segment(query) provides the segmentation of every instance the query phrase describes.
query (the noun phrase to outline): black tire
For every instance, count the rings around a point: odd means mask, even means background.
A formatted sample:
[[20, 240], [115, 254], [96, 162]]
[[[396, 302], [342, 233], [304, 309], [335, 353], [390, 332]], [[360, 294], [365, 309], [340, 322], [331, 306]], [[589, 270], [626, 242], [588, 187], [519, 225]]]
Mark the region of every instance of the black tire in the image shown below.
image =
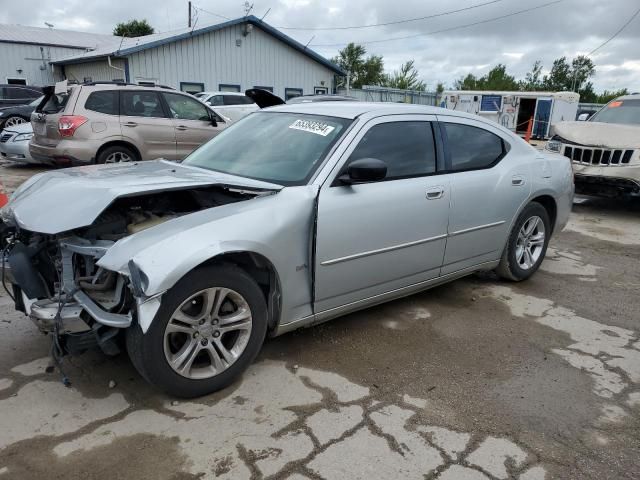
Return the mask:
[[119, 145], [115, 145], [104, 149], [97, 155], [95, 164], [105, 164], [110, 157], [125, 156], [129, 158], [128, 162], [136, 161], [140, 160], [135, 152], [131, 148], [124, 146]]
[[[512, 281], [522, 281], [528, 279], [537, 271], [545, 256], [551, 233], [551, 226], [549, 216], [545, 208], [540, 204], [536, 202], [531, 202], [522, 210], [515, 223], [510, 234], [499, 265], [496, 269], [496, 273], [504, 279]], [[544, 243], [542, 247], [541, 253], [533, 266], [527, 269], [522, 268], [516, 257], [516, 247], [519, 233], [525, 223], [534, 216], [540, 217], [544, 225], [545, 234]]]
[[[133, 325], [126, 332], [127, 350], [134, 366], [145, 380], [169, 394], [180, 398], [191, 398], [209, 394], [227, 387], [251, 364], [259, 352], [265, 339], [267, 328], [267, 307], [263, 293], [253, 278], [240, 268], [226, 264], [197, 269], [186, 275], [163, 296], [161, 305], [148, 331], [144, 335], [138, 323]], [[212, 287], [222, 287], [232, 289], [245, 298], [251, 310], [252, 320], [251, 331], [247, 345], [236, 361], [225, 370], [215, 376], [204, 379], [190, 379], [179, 374], [169, 365], [164, 352], [164, 334], [166, 326], [174, 312], [186, 299], [200, 291]]]

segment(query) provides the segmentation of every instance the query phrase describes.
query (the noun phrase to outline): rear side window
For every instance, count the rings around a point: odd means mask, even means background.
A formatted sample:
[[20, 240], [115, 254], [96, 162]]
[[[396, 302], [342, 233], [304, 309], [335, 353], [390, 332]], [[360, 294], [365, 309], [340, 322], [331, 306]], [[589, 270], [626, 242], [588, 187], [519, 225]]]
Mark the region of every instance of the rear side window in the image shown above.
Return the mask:
[[375, 158], [381, 160], [387, 164], [387, 180], [427, 175], [436, 172], [436, 158], [435, 145], [432, 127], [430, 122], [420, 121], [409, 121], [407, 122], [393, 122], [380, 124], [373, 127], [367, 132], [351, 155], [349, 162], [364, 158]]
[[492, 166], [502, 158], [505, 152], [505, 148], [503, 140], [496, 135], [484, 129], [468, 125], [449, 123], [442, 123], [447, 137], [447, 148], [450, 155], [451, 167], [451, 171], [461, 171], [488, 168]]
[[249, 97], [237, 95], [234, 96], [230, 95], [224, 95], [223, 98], [224, 105], [244, 105], [253, 104], [253, 101]]
[[90, 94], [85, 103], [85, 109], [105, 114], [114, 115], [118, 115], [119, 113], [117, 91], [95, 91]]
[[121, 105], [121, 115], [127, 116], [148, 117], [161, 118], [166, 116], [163, 111], [158, 93], [151, 91], [120, 91]]

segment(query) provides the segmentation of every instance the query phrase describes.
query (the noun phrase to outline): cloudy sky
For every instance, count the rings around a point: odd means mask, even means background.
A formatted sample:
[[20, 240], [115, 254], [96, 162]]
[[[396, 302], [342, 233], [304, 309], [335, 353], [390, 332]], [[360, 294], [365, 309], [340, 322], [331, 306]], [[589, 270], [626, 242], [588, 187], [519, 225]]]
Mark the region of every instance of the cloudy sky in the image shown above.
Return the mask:
[[[469, 72], [481, 75], [498, 62], [506, 64], [509, 72], [518, 78], [523, 76], [538, 58], [549, 69], [554, 58], [588, 53], [616, 32], [640, 7], [640, 0], [493, 0], [348, 0], [250, 0], [254, 4], [252, 13], [261, 17], [270, 9], [264, 20], [329, 58], [350, 41], [364, 44], [370, 53], [384, 56], [386, 70], [391, 71], [408, 59], [414, 59], [423, 79], [432, 89], [439, 80], [451, 87], [454, 80]], [[185, 27], [187, 20], [187, 0], [67, 0], [58, 3], [45, 0], [30, 0], [28, 9], [20, 2], [5, 2], [0, 13], [0, 22], [44, 27], [44, 21], [55, 24], [55, 28], [109, 33], [117, 22], [134, 18], [146, 18], [159, 32]], [[597, 72], [593, 80], [597, 91], [627, 87], [632, 91], [640, 91], [640, 17], [639, 14], [622, 33], [592, 56]], [[211, 13], [231, 18], [243, 16], [243, 0], [194, 0], [198, 26], [224, 21]], [[333, 30], [318, 29], [377, 24], [433, 15], [477, 5], [481, 6], [456, 13], [420, 20], [375, 27]], [[454, 28], [477, 22], [481, 24], [462, 28]], [[488, 20], [511, 14], [515, 15], [493, 21]]]

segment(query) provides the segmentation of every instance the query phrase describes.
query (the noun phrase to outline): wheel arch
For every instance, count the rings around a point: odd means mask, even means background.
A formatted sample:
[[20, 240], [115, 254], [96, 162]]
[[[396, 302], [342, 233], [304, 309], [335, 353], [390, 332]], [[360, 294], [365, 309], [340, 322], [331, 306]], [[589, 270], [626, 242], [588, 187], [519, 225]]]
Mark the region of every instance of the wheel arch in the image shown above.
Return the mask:
[[138, 148], [132, 143], [122, 140], [113, 140], [107, 142], [100, 146], [96, 153], [94, 157], [94, 161], [96, 161], [101, 153], [106, 149], [110, 147], [116, 146], [120, 146], [128, 148], [132, 150], [136, 156], [137, 160], [141, 160], [141, 154]]
[[232, 264], [243, 270], [255, 280], [263, 293], [268, 311], [268, 333], [275, 331], [279, 322], [281, 311], [281, 294], [282, 290], [279, 275], [274, 265], [268, 258], [261, 254], [256, 252], [244, 250], [238, 250], [221, 253], [204, 261], [189, 271], [185, 275], [196, 269], [223, 264]]
[[555, 227], [557, 216], [558, 210], [557, 203], [554, 197], [547, 194], [542, 194], [544, 195], [539, 195], [531, 199], [528, 203], [536, 202], [542, 205], [546, 210], [550, 220], [551, 230], [550, 234], [553, 234]]

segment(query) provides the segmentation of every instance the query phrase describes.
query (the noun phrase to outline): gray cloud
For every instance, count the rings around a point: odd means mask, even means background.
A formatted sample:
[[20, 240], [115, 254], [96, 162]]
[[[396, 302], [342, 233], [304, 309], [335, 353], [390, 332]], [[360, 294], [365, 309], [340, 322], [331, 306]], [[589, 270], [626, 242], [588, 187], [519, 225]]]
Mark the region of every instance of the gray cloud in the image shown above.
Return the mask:
[[[615, 32], [639, 6], [636, 0], [568, 0], [516, 16], [457, 30], [430, 35], [423, 34], [484, 20], [546, 3], [551, 0], [534, 0], [526, 3], [519, 0], [503, 0], [497, 3], [447, 16], [383, 27], [341, 31], [283, 31], [305, 44], [311, 40], [312, 48], [328, 57], [335, 55], [340, 47], [319, 45], [372, 41], [412, 35], [424, 35], [413, 38], [366, 45], [368, 52], [384, 56], [386, 69], [392, 70], [408, 59], [414, 59], [422, 77], [432, 87], [439, 80], [451, 85], [455, 79], [469, 72], [481, 75], [496, 63], [506, 63], [509, 72], [517, 77], [523, 77], [535, 60], [540, 59], [548, 70], [554, 58], [564, 56], [571, 57], [591, 51]], [[42, 26], [46, 20], [59, 28], [108, 33], [117, 22], [134, 18], [147, 18], [157, 30], [164, 31], [187, 26], [187, 4], [186, 0], [109, 0], [93, 1], [67, 0], [57, 7], [45, 0], [30, 0], [28, 9], [18, 2], [8, 2], [0, 12], [0, 22]], [[270, 8], [266, 21], [275, 26], [325, 27], [376, 23], [432, 14], [482, 3], [487, 0], [460, 0], [444, 2], [440, 0], [349, 0], [254, 0], [254, 14], [261, 16]], [[597, 72], [593, 80], [597, 90], [628, 87], [631, 91], [640, 91], [640, 17], [636, 17], [624, 32], [593, 56]], [[196, 6], [234, 19], [243, 14], [240, 0], [214, 2], [210, 0], [193, 0]], [[222, 19], [200, 10], [197, 21], [199, 25], [216, 23]]]

